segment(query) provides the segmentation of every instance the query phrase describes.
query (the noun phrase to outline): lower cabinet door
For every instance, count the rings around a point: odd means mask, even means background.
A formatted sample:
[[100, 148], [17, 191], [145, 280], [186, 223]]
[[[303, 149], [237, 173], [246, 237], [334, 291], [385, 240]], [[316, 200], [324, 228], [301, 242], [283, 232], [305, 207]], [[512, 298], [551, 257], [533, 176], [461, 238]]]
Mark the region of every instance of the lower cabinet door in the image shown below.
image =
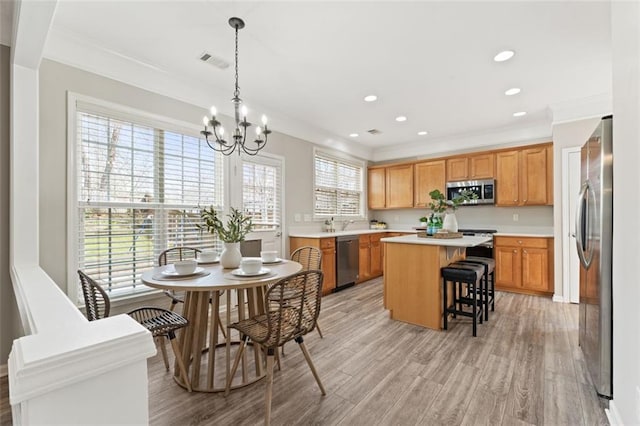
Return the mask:
[[496, 261], [495, 280], [495, 284], [500, 287], [521, 288], [521, 249], [517, 247], [512, 247], [506, 246], [502, 247], [496, 246], [494, 249], [494, 256]]
[[323, 255], [322, 266], [323, 276], [324, 274], [323, 283], [323, 294], [327, 294], [331, 292], [335, 289], [336, 285], [336, 269], [335, 248], [326, 248], [322, 250]]
[[542, 291], [550, 291], [549, 284], [549, 257], [547, 249], [535, 248], [522, 248], [522, 287], [526, 289]]

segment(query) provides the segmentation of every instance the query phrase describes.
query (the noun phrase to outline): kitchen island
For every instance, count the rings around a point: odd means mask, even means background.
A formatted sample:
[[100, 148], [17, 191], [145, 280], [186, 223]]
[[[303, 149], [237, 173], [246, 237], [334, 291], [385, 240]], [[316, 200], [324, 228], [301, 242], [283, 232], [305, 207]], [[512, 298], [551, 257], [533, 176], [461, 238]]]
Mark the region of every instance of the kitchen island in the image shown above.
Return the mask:
[[440, 269], [465, 257], [466, 248], [478, 245], [491, 240], [491, 237], [466, 236], [454, 239], [422, 238], [414, 234], [380, 239], [384, 246], [384, 307], [390, 311], [390, 317], [393, 319], [433, 329], [440, 330], [442, 326], [442, 286]]

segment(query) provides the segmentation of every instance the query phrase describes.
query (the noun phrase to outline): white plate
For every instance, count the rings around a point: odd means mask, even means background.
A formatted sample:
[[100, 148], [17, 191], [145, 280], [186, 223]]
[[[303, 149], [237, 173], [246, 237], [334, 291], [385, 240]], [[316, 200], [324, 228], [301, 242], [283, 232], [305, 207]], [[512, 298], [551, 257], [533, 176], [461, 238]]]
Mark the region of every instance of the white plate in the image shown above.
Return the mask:
[[165, 276], [172, 277], [186, 277], [199, 274], [203, 272], [204, 272], [204, 268], [200, 267], [196, 267], [196, 268], [193, 272], [186, 274], [182, 274], [178, 273], [175, 269], [165, 270], [161, 271], [161, 274]]
[[197, 262], [199, 264], [207, 265], [208, 264], [214, 264], [219, 263], [220, 260], [219, 257], [211, 261], [205, 261], [198, 259]]
[[261, 270], [255, 273], [249, 273], [245, 272], [241, 269], [236, 269], [232, 271], [231, 272], [232, 275], [243, 277], [252, 277], [256, 276], [265, 275], [271, 272], [272, 271], [268, 268], [261, 268]]
[[262, 260], [263, 264], [275, 264], [282, 263], [284, 260], [280, 258], [276, 258], [276, 260], [269, 262]]

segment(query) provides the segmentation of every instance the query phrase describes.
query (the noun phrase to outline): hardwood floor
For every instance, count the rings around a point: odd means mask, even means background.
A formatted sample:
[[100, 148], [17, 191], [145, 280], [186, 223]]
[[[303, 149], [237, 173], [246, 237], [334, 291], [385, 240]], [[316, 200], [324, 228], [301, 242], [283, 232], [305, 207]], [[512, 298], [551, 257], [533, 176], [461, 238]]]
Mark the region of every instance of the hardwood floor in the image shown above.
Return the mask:
[[[282, 370], [274, 373], [272, 424], [409, 425], [417, 424], [432, 425], [607, 425], [607, 420], [586, 371], [584, 361], [577, 343], [577, 305], [553, 303], [547, 298], [498, 292], [495, 311], [488, 321], [478, 327], [478, 337], [472, 339], [470, 319], [452, 319], [449, 331], [439, 332], [390, 320], [382, 305], [382, 280], [376, 279], [324, 298], [320, 320], [325, 338], [321, 340], [315, 331], [304, 338], [327, 392], [323, 398], [296, 343], [288, 343], [285, 357], [281, 358]], [[188, 393], [174, 383], [171, 374], [165, 371], [161, 355], [149, 360], [150, 425], [212, 425], [263, 424], [264, 381], [231, 392], [227, 399], [221, 394]], [[1, 413], [6, 414], [6, 393], [2, 393]]]

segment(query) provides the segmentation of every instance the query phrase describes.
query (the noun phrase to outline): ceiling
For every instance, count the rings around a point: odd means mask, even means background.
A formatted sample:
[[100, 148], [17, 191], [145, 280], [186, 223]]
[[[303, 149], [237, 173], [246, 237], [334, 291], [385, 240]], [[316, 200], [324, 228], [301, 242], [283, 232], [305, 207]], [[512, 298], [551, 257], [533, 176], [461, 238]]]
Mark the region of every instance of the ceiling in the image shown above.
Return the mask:
[[[490, 140], [492, 133], [532, 139], [551, 136], [552, 106], [611, 94], [610, 2], [563, 1], [472, 2], [326, 1], [250, 2], [184, 1], [59, 1], [44, 56], [206, 107], [214, 103], [221, 112], [230, 114], [233, 86], [234, 32], [227, 22], [232, 15], [244, 19], [247, 27], [239, 32], [239, 76], [241, 95], [250, 110], [250, 120], [256, 121], [260, 113], [268, 114], [273, 129], [375, 160], [440, 150], [445, 146], [454, 152], [457, 141]], [[224, 71], [198, 59], [205, 51], [232, 64]], [[517, 52], [511, 60], [497, 64], [493, 56], [505, 48]], [[505, 96], [504, 91], [514, 86], [523, 89], [519, 95]], [[368, 94], [378, 95], [377, 102], [367, 103], [362, 100]], [[404, 123], [394, 121], [399, 114], [409, 118]], [[516, 111], [527, 111], [524, 117], [512, 117]], [[367, 134], [369, 129], [379, 129], [380, 135]], [[422, 130], [430, 132], [425, 137], [416, 134]], [[193, 117], [194, 123], [200, 123], [203, 117]]]

